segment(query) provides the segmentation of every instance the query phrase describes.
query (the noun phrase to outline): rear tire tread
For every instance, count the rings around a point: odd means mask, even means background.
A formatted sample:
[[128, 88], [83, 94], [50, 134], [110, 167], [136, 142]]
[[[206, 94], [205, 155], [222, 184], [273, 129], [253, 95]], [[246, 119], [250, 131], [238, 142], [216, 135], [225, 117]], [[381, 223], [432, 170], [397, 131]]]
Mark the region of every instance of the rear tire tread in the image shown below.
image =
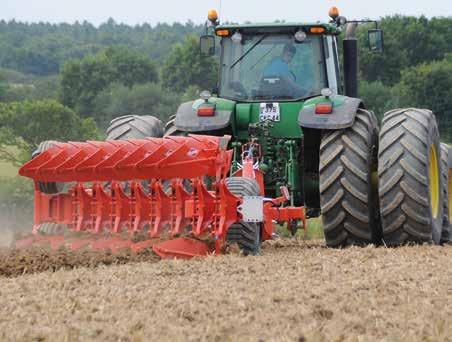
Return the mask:
[[[431, 213], [429, 201], [429, 181], [428, 176], [429, 152], [431, 144], [439, 145], [439, 138], [437, 126], [434, 116], [431, 111], [422, 109], [407, 108], [392, 110], [384, 114], [380, 137], [379, 164], [379, 191], [383, 236], [385, 244], [389, 246], [395, 246], [407, 243], [415, 243], [430, 242], [438, 234], [433, 232], [437, 230], [438, 218], [434, 219]], [[437, 216], [442, 216], [442, 205]], [[440, 193], [440, 202], [443, 197]], [[439, 148], [437, 154], [439, 158]]]
[[376, 166], [378, 142], [378, 121], [373, 113], [363, 109], [359, 109], [356, 115], [355, 122], [351, 127], [341, 130], [326, 131], [323, 135], [320, 150], [320, 186], [322, 218], [326, 243], [329, 247], [344, 247], [350, 245], [365, 245], [371, 243], [378, 244], [381, 237], [381, 233], [378, 221], [378, 197], [375, 190], [371, 186], [371, 179], [372, 171], [376, 171]]

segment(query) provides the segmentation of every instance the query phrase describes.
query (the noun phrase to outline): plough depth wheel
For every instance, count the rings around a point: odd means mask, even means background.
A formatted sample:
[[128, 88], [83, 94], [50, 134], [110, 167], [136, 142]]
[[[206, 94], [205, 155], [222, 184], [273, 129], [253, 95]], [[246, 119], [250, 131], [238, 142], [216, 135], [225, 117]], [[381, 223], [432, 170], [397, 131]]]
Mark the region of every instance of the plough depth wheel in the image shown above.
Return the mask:
[[[227, 235], [227, 241], [230, 243], [237, 243], [238, 245], [245, 255], [250, 254], [254, 255], [259, 254], [261, 242], [261, 224], [257, 223], [247, 222], [240, 220], [232, 225], [229, 229]], [[233, 194], [241, 197], [246, 196], [259, 196], [260, 191], [259, 186], [256, 180], [242, 177], [233, 177], [229, 178], [226, 178], [226, 183], [229, 190]]]

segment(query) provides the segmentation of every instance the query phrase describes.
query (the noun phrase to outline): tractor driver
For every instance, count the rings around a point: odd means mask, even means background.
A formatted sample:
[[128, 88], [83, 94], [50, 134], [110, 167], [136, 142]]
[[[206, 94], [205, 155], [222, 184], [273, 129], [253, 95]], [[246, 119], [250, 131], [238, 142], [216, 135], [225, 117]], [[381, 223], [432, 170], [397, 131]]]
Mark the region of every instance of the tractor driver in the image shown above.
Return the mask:
[[283, 49], [283, 52], [281, 57], [274, 58], [269, 64], [265, 67], [263, 75], [265, 77], [274, 76], [287, 77], [294, 81], [295, 81], [295, 76], [292, 71], [290, 71], [289, 65], [296, 53], [296, 48], [291, 44], [286, 44]]
[[284, 46], [283, 51], [281, 56], [275, 58], [264, 68], [263, 75], [263, 79], [267, 78], [278, 77], [283, 81], [282, 84], [284, 88], [285, 95], [291, 96], [295, 98], [301, 92], [304, 90], [296, 83], [296, 78], [295, 74], [291, 71], [289, 65], [293, 59], [296, 53], [296, 49], [293, 44], [289, 43]]

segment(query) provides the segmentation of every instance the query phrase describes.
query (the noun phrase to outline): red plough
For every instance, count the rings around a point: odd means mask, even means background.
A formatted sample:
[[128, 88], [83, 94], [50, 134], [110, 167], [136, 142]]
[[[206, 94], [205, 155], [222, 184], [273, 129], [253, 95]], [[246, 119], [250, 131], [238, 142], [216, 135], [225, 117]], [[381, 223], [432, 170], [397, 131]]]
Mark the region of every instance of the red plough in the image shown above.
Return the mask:
[[[262, 236], [264, 240], [272, 237], [274, 220], [281, 222], [300, 221], [305, 222], [304, 208], [300, 207], [283, 207], [286, 197], [271, 199], [261, 197], [249, 199], [231, 194], [225, 182], [231, 163], [232, 151], [227, 149], [229, 137], [196, 136], [185, 137], [148, 138], [143, 140], [57, 143], [27, 163], [20, 169], [19, 174], [33, 179], [35, 183], [35, 207], [33, 237], [18, 241], [15, 247], [22, 248], [34, 244], [49, 244], [54, 250], [64, 245], [73, 249], [85, 248], [117, 250], [121, 248], [129, 248], [136, 252], [151, 247], [162, 258], [188, 258], [213, 253], [220, 254], [229, 228], [234, 222], [256, 216], [244, 203], [251, 200], [261, 204], [263, 229]], [[39, 234], [41, 225], [49, 223], [66, 227], [72, 234], [44, 236]], [[48, 182], [65, 182], [70, 185], [66, 192], [54, 194], [47, 194], [41, 191]], [[243, 176], [253, 177], [261, 171], [244, 172]], [[168, 236], [173, 239], [162, 242], [162, 236]]]

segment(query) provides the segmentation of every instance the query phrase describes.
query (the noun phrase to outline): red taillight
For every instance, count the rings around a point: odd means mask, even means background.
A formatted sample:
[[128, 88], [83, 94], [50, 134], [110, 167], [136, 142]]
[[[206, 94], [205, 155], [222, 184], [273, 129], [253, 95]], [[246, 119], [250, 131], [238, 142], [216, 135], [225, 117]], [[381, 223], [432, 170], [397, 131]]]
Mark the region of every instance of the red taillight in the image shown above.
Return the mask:
[[197, 115], [201, 117], [212, 116], [214, 116], [215, 112], [215, 107], [211, 106], [207, 107], [199, 107], [197, 111]]
[[330, 114], [332, 113], [333, 107], [331, 103], [321, 103], [316, 105], [315, 112], [317, 114]]

